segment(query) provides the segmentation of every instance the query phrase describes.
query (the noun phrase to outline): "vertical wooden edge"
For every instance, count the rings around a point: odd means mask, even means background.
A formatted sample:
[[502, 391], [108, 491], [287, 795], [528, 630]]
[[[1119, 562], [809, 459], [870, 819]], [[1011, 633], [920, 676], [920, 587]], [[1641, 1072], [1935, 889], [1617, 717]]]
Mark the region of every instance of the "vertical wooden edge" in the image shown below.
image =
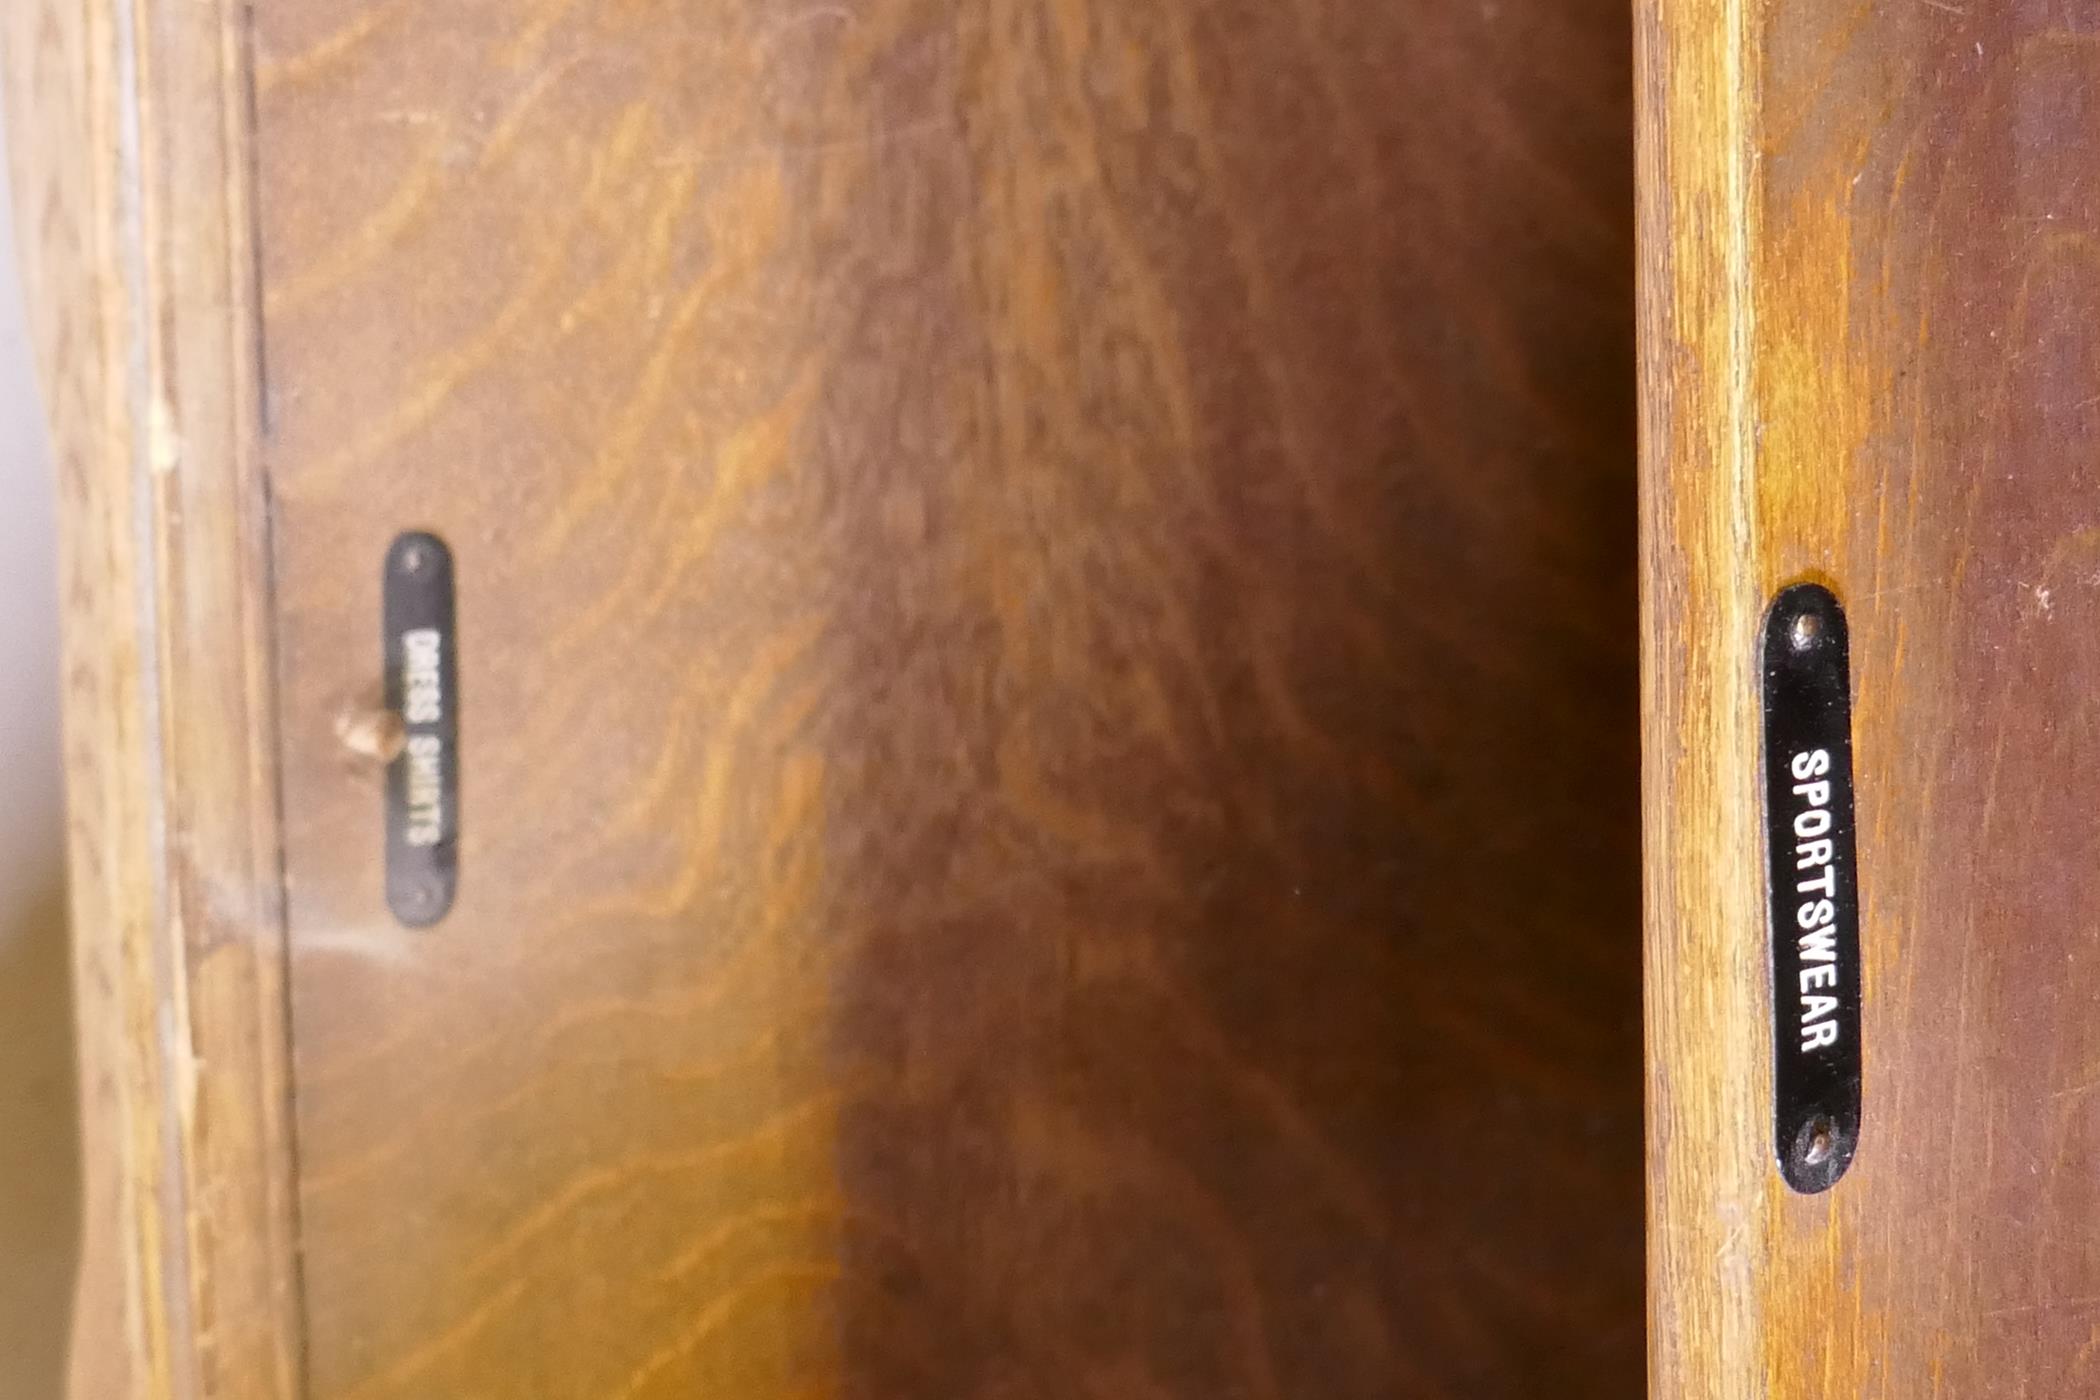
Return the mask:
[[82, 1274], [76, 1302], [71, 1388], [76, 1397], [291, 1397], [300, 1391], [301, 1326], [296, 1260], [266, 487], [261, 482], [244, 7], [235, 0], [188, 5], [154, 0], [26, 0], [0, 20], [22, 267], [60, 486], [68, 818], [86, 1167]]
[[158, 1058], [133, 1051], [123, 1031], [129, 1006], [154, 994], [139, 988], [134, 951], [146, 920], [139, 904], [144, 815], [119, 778], [141, 754], [131, 720], [138, 710], [136, 637], [119, 604], [131, 590], [130, 553], [123, 545], [121, 494], [96, 488], [112, 466], [122, 472], [127, 437], [119, 339], [124, 307], [115, 272], [116, 160], [67, 158], [59, 152], [113, 152], [113, 103], [108, 92], [109, 14], [102, 7], [53, 1], [0, 8], [12, 184], [21, 277], [58, 480], [69, 872], [83, 1159], [80, 1270], [75, 1291], [70, 1386], [73, 1395], [166, 1395], [165, 1330], [144, 1283], [157, 1234], [137, 1187], [157, 1175], [157, 1135], [137, 1133], [138, 1104], [158, 1092]]
[[1645, 1008], [1647, 1051], [1650, 1385], [1654, 1397], [1751, 1397], [1764, 1395], [1764, 1315], [1756, 1286], [1770, 1213], [1769, 1052], [1757, 836], [1756, 640], [1763, 588], [1754, 489], [1757, 466], [1753, 366], [1759, 0], [1636, 0], [1636, 63], [1640, 386]]

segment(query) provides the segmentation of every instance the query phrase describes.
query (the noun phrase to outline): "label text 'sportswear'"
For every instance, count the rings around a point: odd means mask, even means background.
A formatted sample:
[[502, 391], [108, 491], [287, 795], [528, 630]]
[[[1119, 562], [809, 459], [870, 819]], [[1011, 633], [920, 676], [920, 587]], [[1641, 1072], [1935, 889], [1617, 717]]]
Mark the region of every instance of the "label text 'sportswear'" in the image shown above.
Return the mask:
[[1804, 1193], [1828, 1189], [1847, 1169], [1859, 1144], [1862, 1096], [1861, 1010], [1863, 991], [1855, 817], [1849, 632], [1837, 597], [1821, 585], [1801, 584], [1781, 591], [1767, 616], [1761, 642], [1764, 753], [1760, 773], [1765, 825], [1775, 1154], [1788, 1185]]

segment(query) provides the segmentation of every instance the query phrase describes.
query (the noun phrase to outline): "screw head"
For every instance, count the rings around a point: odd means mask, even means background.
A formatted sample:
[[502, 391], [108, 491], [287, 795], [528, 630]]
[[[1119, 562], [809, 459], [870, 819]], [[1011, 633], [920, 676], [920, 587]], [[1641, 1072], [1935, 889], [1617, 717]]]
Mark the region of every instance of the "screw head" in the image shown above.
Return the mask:
[[1835, 1149], [1835, 1127], [1828, 1117], [1820, 1114], [1809, 1121], [1804, 1134], [1804, 1143], [1800, 1150], [1803, 1164], [1810, 1167], [1818, 1167], [1828, 1161]]
[[1819, 614], [1812, 612], [1803, 612], [1794, 619], [1790, 631], [1791, 644], [1796, 651], [1804, 651], [1810, 648], [1821, 638], [1823, 631], [1823, 620]]

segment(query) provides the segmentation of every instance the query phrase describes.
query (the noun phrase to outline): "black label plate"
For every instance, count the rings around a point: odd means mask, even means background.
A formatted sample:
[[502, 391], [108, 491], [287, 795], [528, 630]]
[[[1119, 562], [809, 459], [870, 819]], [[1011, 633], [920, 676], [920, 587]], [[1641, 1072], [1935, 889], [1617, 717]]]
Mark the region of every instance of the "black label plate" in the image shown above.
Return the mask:
[[405, 741], [401, 752], [389, 765], [386, 788], [386, 894], [390, 908], [401, 923], [418, 928], [436, 923], [452, 906], [458, 887], [459, 797], [458, 680], [454, 567], [450, 549], [433, 534], [413, 532], [400, 535], [388, 549], [383, 572], [384, 673], [386, 705], [404, 721]]
[[1765, 621], [1761, 660], [1764, 717], [1763, 790], [1766, 825], [1775, 1101], [1775, 1151], [1784, 1178], [1798, 1192], [1820, 1192], [1834, 1185], [1855, 1158], [1861, 1125], [1861, 971], [1847, 623], [1837, 596], [1818, 584], [1799, 584], [1780, 592]]

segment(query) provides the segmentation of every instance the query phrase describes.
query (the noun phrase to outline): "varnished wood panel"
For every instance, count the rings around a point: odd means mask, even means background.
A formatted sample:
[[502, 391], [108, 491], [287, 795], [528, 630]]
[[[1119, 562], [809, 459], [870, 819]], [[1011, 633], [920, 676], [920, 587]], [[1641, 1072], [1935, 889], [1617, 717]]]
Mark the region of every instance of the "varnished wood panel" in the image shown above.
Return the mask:
[[[379, 7], [271, 0], [257, 8], [261, 234], [277, 537], [303, 1223], [315, 1395], [1612, 1395], [1638, 1388], [1628, 277], [1622, 22], [1601, 4], [1496, 16], [1457, 6], [870, 4]], [[335, 751], [333, 715], [375, 680], [378, 559], [400, 527], [437, 528], [459, 556], [465, 759], [461, 903], [428, 934], [393, 928], [379, 900], [376, 781]]]
[[[27, 205], [69, 497], [79, 916], [99, 1307], [83, 1310], [79, 1396], [1626, 1396], [1640, 1385], [1627, 66], [1619, 8], [875, 1], [822, 6], [264, 0], [253, 6], [146, 3], [10, 10], [9, 89], [37, 94], [54, 140], [15, 148], [40, 197]], [[380, 555], [406, 527], [441, 530], [460, 560], [465, 836], [460, 904], [430, 932], [396, 928], [381, 899], [379, 776], [337, 733], [377, 692]]]
[[[2096, 7], [1664, 2], [1642, 18], [1646, 510], [1652, 1278], [1657, 1393], [1706, 1396], [2072, 1396], [2100, 1387], [2100, 1211], [2094, 947], [2100, 832], [2090, 800], [2100, 769], [2091, 702], [2100, 578], [2092, 436], [2100, 421], [2100, 288]], [[1769, 1161], [1769, 1036], [1755, 801], [1754, 637], [1765, 600], [1780, 583], [1813, 575], [1848, 599], [1855, 694], [1865, 977], [1865, 1130], [1851, 1173], [1825, 1198], [1789, 1196]]]

